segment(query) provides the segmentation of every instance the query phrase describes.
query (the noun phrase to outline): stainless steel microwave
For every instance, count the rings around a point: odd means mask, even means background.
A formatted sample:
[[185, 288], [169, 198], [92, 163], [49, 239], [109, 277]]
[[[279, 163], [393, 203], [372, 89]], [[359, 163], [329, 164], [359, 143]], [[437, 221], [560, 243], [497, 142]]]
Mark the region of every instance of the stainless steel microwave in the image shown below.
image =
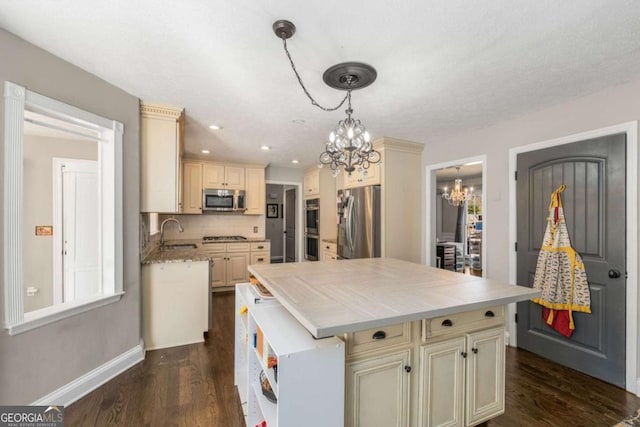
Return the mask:
[[242, 212], [246, 210], [245, 205], [245, 191], [241, 190], [215, 189], [203, 189], [203, 211], [214, 212]]

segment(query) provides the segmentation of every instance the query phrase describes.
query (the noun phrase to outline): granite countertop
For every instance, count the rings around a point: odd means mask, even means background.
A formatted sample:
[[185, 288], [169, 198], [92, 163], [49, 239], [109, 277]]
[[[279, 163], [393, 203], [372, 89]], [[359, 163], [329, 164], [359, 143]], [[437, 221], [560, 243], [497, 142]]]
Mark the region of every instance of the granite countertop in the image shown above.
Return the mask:
[[200, 239], [181, 239], [166, 241], [164, 245], [180, 244], [196, 244], [196, 249], [167, 249], [161, 250], [157, 242], [154, 244], [156, 245], [141, 262], [143, 264], [161, 263], [170, 262], [203, 261], [211, 261], [211, 258], [209, 254], [203, 251], [203, 246]]
[[165, 241], [165, 245], [186, 244], [195, 244], [197, 248], [191, 249], [168, 249], [160, 250], [158, 243], [155, 243], [156, 246], [142, 259], [141, 264], [173, 262], [200, 261], [211, 261], [211, 256], [206, 249], [207, 247], [217, 243], [246, 243], [269, 242], [269, 239], [261, 238], [248, 238], [245, 240], [217, 240], [212, 243], [203, 244], [201, 239], [174, 239]]
[[334, 261], [252, 265], [248, 269], [300, 323], [316, 338], [320, 338], [377, 327], [436, 317], [531, 299], [539, 295], [538, 290], [454, 272], [390, 258], [371, 258]]

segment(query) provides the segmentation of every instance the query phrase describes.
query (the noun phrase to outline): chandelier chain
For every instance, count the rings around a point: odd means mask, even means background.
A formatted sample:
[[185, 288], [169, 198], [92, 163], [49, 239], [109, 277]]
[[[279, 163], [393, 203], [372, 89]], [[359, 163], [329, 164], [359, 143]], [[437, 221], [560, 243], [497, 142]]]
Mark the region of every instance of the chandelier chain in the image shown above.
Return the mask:
[[287, 45], [286, 39], [284, 36], [282, 37], [284, 49], [288, 58], [295, 75], [300, 85], [304, 92], [311, 102], [311, 104], [325, 111], [335, 111], [341, 107], [350, 96], [351, 90], [348, 90], [346, 95], [342, 100], [336, 107], [330, 108], [324, 107], [317, 103], [308, 91], [303, 82], [297, 70], [290, 54], [288, 50]]

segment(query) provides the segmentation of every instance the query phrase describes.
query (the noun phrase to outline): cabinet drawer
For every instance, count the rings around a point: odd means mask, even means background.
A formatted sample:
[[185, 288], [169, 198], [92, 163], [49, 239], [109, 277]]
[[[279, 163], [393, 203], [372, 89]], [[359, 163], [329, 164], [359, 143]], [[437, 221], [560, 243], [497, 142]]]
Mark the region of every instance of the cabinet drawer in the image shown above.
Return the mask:
[[336, 253], [337, 253], [337, 244], [335, 243], [331, 243], [323, 241], [322, 240], [321, 247], [322, 245], [322, 250], [331, 252]]
[[227, 248], [226, 247], [227, 252], [250, 252], [250, 243], [228, 243], [226, 244]]
[[388, 350], [407, 345], [411, 343], [411, 322], [405, 322], [405, 323], [381, 327], [345, 334], [347, 345], [347, 355], [356, 355], [367, 352]]
[[504, 323], [504, 306], [494, 306], [489, 308], [453, 314], [447, 316], [443, 316], [423, 321], [422, 335], [422, 339], [425, 340], [430, 337], [441, 336], [451, 334], [468, 332], [496, 325], [500, 325]]
[[250, 249], [252, 252], [255, 251], [270, 251], [270, 242], [254, 242], [250, 244]]
[[214, 254], [225, 253], [226, 251], [226, 244], [222, 243], [220, 244], [202, 244], [200, 247], [203, 252], [209, 254]]
[[256, 264], [270, 264], [270, 253], [265, 251], [266, 252], [252, 252], [250, 258], [250, 263], [251, 265]]

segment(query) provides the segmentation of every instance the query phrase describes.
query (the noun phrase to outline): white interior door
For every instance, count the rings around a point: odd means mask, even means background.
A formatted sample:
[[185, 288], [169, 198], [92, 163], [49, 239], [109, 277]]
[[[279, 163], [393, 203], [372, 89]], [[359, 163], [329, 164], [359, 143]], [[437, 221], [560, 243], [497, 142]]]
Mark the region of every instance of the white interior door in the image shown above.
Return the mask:
[[99, 244], [97, 231], [99, 224], [99, 204], [98, 163], [94, 161], [65, 161], [60, 168], [60, 172], [62, 179], [61, 211], [62, 227], [62, 244], [63, 302], [83, 299], [100, 294], [101, 290], [99, 263]]

